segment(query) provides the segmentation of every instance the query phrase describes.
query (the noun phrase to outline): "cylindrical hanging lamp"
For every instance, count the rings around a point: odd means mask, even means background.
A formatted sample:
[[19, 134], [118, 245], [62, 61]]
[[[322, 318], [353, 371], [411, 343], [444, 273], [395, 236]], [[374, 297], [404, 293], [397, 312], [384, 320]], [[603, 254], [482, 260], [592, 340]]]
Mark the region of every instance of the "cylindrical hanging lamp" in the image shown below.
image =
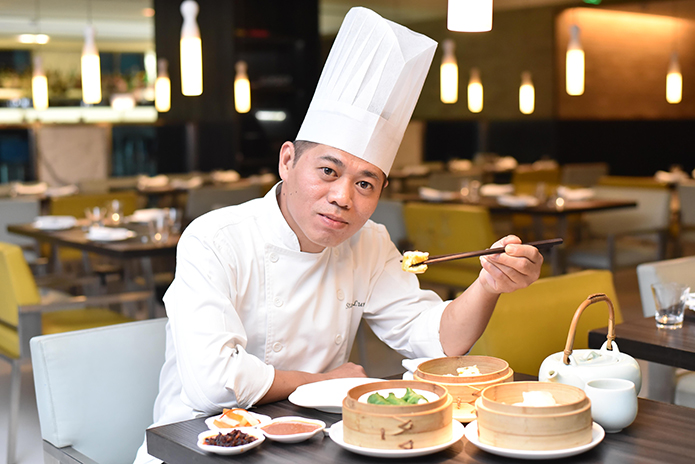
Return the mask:
[[493, 0], [448, 0], [447, 27], [450, 31], [465, 32], [485, 32], [492, 30], [493, 4]]
[[468, 108], [471, 113], [480, 113], [483, 108], [483, 88], [479, 71], [476, 67], [471, 70], [467, 91], [468, 101]]
[[458, 99], [458, 69], [457, 60], [455, 54], [455, 42], [451, 39], [447, 39], [443, 41], [443, 56], [440, 68], [440, 98], [443, 103], [450, 104], [456, 103]]
[[197, 2], [193, 0], [185, 0], [181, 3], [180, 10], [183, 17], [183, 23], [181, 31], [180, 46], [181, 77], [182, 91], [183, 96], [196, 96], [201, 95], [203, 90], [202, 69], [202, 45], [199, 28], [196, 19], [199, 11], [199, 7]]
[[161, 58], [157, 60], [158, 62], [158, 68], [157, 77], [155, 81], [155, 107], [158, 112], [169, 112], [171, 105], [171, 85], [168, 70], [168, 60]]
[[574, 96], [578, 96], [584, 94], [585, 80], [585, 56], [579, 39], [580, 30], [577, 25], [570, 26], [570, 38], [566, 54], [566, 90], [569, 95]]
[[41, 57], [35, 55], [34, 60], [34, 64], [32, 82], [32, 97], [33, 107], [37, 110], [44, 110], [48, 108], [48, 90], [47, 79], [44, 70], [43, 70]]
[[682, 98], [682, 77], [678, 57], [678, 53], [674, 51], [671, 56], [666, 79], [666, 99], [669, 104], [677, 104], [681, 102]]
[[88, 25], [85, 29], [85, 40], [82, 53], [81, 62], [81, 73], [83, 101], [87, 104], [97, 104], [101, 102], [102, 96], [101, 87], [100, 64], [99, 52], [98, 52], [95, 41], [95, 30], [92, 25]]
[[238, 113], [249, 113], [251, 106], [251, 101], [250, 84], [247, 72], [247, 64], [243, 61], [238, 61], [235, 66], [234, 93], [235, 108]]
[[535, 91], [530, 72], [524, 71], [521, 75], [521, 83], [519, 91], [519, 108], [521, 113], [526, 114], [533, 114], [535, 107]]

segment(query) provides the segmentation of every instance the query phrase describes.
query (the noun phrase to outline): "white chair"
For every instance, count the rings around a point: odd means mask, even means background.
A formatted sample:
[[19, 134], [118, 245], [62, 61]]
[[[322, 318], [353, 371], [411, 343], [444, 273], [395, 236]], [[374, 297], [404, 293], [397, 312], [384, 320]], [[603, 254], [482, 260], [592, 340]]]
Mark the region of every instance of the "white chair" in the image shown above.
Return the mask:
[[184, 216], [189, 222], [199, 216], [215, 209], [227, 206], [239, 204], [261, 196], [261, 186], [257, 184], [241, 187], [219, 187], [215, 186], [192, 189], [188, 192]]
[[680, 228], [679, 245], [682, 251], [685, 247], [685, 244], [695, 242], [695, 182], [692, 183], [680, 184], [677, 189], [680, 208]]
[[407, 247], [408, 242], [403, 213], [403, 202], [397, 200], [381, 199], [370, 219], [375, 222], [385, 226], [390, 236], [391, 240], [399, 250], [404, 251]]
[[[637, 268], [637, 274], [644, 317], [653, 317], [656, 311], [654, 299], [651, 288], [651, 284], [661, 282], [677, 282], [690, 286], [692, 291], [695, 291], [695, 257], [682, 258], [641, 264]], [[695, 408], [695, 372], [675, 368], [655, 363], [649, 363], [647, 367], [647, 381], [649, 398]]]
[[15, 224], [29, 223], [34, 221], [36, 217], [40, 215], [40, 202], [36, 197], [18, 198], [4, 199], [0, 199], [0, 242], [11, 243], [18, 245], [22, 247], [25, 257], [29, 262], [33, 262], [38, 258], [36, 240], [10, 233], [6, 230], [8, 225]]
[[670, 206], [671, 196], [669, 190], [664, 188], [634, 188], [599, 186], [594, 188], [597, 198], [628, 200], [637, 201], [637, 207], [586, 214], [583, 219], [588, 233], [588, 240], [583, 239], [575, 246], [569, 249], [566, 261], [568, 265], [582, 268], [607, 269], [613, 272], [619, 268], [633, 266], [641, 263], [665, 259], [670, 217]]
[[134, 460], [137, 450], [143, 442], [145, 430], [153, 423], [153, 406], [158, 391], [159, 373], [164, 362], [166, 318], [162, 318], [66, 333], [34, 337], [31, 341], [31, 352], [41, 433], [44, 443], [44, 456], [49, 455], [61, 462], [100, 464], [130, 463]]

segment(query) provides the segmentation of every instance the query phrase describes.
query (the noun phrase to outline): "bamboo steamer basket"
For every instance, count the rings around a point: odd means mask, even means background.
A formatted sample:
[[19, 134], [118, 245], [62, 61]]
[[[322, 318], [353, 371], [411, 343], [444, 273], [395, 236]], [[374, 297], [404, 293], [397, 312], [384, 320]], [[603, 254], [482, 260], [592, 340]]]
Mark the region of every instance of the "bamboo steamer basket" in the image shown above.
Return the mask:
[[[483, 443], [502, 448], [521, 450], [553, 450], [570, 448], [590, 443], [592, 439], [591, 403], [582, 389], [569, 385], [547, 382], [515, 382], [492, 386], [485, 389], [476, 403], [479, 440]], [[521, 406], [513, 404], [524, 401], [522, 392], [543, 391], [550, 392], [558, 404], [553, 406]]]
[[[342, 406], [343, 428], [343, 437], [346, 443], [367, 448], [400, 450], [424, 448], [445, 443], [452, 439], [452, 399], [446, 389], [436, 384], [411, 380], [394, 380], [371, 383], [355, 387], [348, 391]], [[408, 388], [433, 392], [439, 397], [435, 400], [417, 405], [377, 405], [359, 401], [360, 397], [367, 393], [391, 389]]]
[[[513, 371], [507, 362], [499, 358], [484, 356], [458, 356], [433, 359], [420, 364], [413, 375], [414, 379], [432, 382], [445, 387], [453, 397], [453, 418], [463, 422], [469, 422], [475, 419], [475, 402], [480, 396], [481, 391], [492, 385], [513, 381]], [[457, 368], [476, 365], [481, 375], [463, 376], [456, 376]]]

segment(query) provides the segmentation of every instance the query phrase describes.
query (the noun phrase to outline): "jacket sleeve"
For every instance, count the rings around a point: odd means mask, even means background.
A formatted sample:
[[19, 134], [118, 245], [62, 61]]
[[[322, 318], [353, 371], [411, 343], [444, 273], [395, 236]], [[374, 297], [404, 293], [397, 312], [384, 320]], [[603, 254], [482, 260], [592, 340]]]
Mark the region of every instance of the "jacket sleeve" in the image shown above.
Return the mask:
[[444, 301], [433, 291], [420, 289], [419, 282], [416, 276], [401, 269], [401, 255], [390, 240], [385, 228], [379, 225], [380, 233], [375, 234], [374, 240], [378, 243], [379, 257], [374, 261], [373, 282], [368, 304], [363, 315], [375, 334], [390, 347], [408, 358], [431, 357], [445, 357], [439, 337], [439, 330], [442, 313], [450, 301]]
[[222, 262], [212, 243], [192, 234], [184, 234], [178, 244], [177, 255], [176, 276], [165, 296], [164, 300], [171, 327], [179, 374], [182, 384], [182, 401], [195, 410], [210, 414], [218, 412], [223, 408], [236, 407], [248, 408], [262, 398], [269, 389], [274, 379], [274, 368], [246, 351], [247, 335], [233, 303], [236, 299], [237, 291], [230, 282], [235, 282], [235, 262]]

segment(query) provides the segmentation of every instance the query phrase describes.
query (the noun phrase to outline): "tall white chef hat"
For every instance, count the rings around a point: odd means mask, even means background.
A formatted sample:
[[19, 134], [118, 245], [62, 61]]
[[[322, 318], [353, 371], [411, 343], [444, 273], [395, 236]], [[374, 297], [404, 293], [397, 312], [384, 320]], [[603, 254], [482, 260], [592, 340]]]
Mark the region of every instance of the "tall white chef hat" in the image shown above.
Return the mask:
[[371, 10], [361, 7], [355, 7], [350, 10], [345, 17], [325, 64], [310, 106], [296, 139], [328, 145], [350, 153], [375, 165], [388, 175], [426, 77], [437, 45], [434, 40], [383, 18]]

